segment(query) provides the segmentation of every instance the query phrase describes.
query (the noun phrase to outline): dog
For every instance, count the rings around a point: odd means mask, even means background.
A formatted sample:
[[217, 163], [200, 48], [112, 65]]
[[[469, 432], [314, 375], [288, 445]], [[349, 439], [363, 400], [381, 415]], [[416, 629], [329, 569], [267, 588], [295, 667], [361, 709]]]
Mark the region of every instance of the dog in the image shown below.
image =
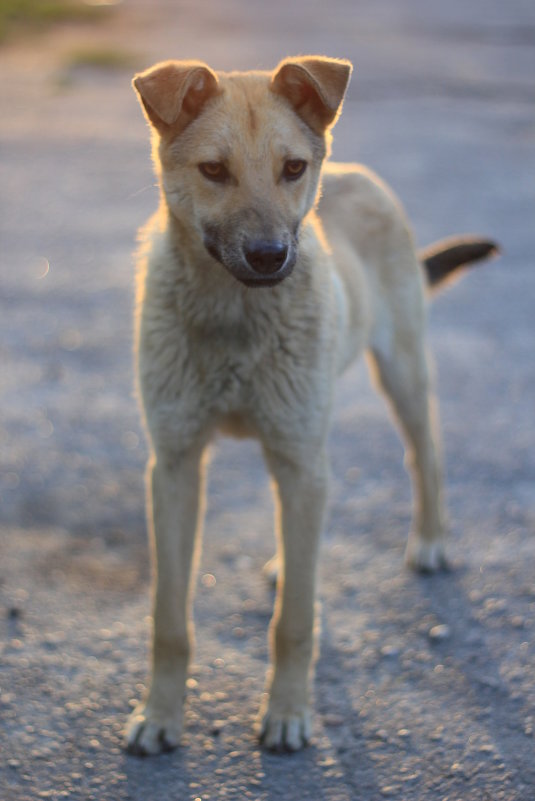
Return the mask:
[[445, 565], [440, 468], [425, 343], [426, 286], [437, 286], [461, 267], [496, 252], [496, 244], [481, 238], [453, 238], [418, 256], [403, 210], [391, 191], [370, 171], [361, 166], [329, 163], [331, 130], [341, 110], [352, 67], [349, 61], [312, 56], [286, 59], [272, 72], [217, 73], [201, 62], [164, 61], [134, 77], [133, 84], [152, 131], [154, 161], [161, 189], [160, 208], [141, 232], [136, 324], [138, 382], [152, 453], [147, 470], [148, 516], [155, 566], [152, 678], [147, 698], [132, 714], [126, 729], [127, 749], [142, 756], [176, 748], [181, 736], [184, 691], [193, 633], [190, 612], [196, 534], [203, 518], [204, 453], [215, 432], [259, 438], [273, 482], [277, 514], [278, 572], [276, 601], [269, 634], [272, 665], [267, 681], [267, 701], [259, 716], [259, 736], [267, 749], [296, 751], [311, 737], [310, 685], [313, 656], [314, 604], [318, 543], [324, 521], [328, 479], [327, 441], [335, 379], [363, 351], [402, 428], [414, 486], [415, 512], [406, 552], [406, 563], [419, 570], [434, 571]]

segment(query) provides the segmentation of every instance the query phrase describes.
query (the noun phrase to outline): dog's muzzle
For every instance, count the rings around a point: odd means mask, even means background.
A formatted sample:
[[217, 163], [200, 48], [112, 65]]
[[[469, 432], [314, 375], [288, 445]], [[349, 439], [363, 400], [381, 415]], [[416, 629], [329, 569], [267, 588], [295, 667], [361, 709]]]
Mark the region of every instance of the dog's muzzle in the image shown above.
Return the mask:
[[243, 244], [238, 251], [225, 252], [225, 248], [219, 239], [211, 230], [205, 232], [204, 243], [210, 255], [223, 265], [235, 278], [248, 287], [265, 287], [274, 286], [285, 278], [292, 272], [296, 259], [296, 242], [286, 244], [279, 240], [252, 240]]

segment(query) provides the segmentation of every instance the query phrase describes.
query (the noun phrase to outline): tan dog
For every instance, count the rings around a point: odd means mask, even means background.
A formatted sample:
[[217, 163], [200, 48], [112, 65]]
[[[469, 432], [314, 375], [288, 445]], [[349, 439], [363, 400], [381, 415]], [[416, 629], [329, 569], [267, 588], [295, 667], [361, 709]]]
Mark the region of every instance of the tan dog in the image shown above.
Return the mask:
[[[280, 565], [276, 603], [270, 633], [273, 667], [268, 680], [269, 701], [260, 716], [260, 734], [267, 748], [300, 749], [310, 738], [309, 677], [313, 651], [313, 615], [318, 542], [324, 520], [328, 471], [326, 448], [335, 378], [365, 349], [379, 383], [389, 398], [405, 436], [414, 482], [415, 512], [406, 561], [418, 569], [435, 570], [444, 563], [440, 470], [434, 433], [424, 339], [425, 320], [424, 273], [401, 208], [389, 190], [363, 166], [326, 164], [331, 128], [339, 113], [351, 70], [350, 62], [314, 57], [286, 60], [272, 73], [217, 74], [199, 62], [165, 62], [135, 77], [134, 84], [154, 133], [154, 158], [161, 185], [161, 207], [142, 232], [137, 325], [139, 382], [153, 453], [148, 472], [148, 507], [156, 560], [152, 679], [148, 700], [132, 714], [126, 733], [131, 752], [151, 755], [178, 745], [181, 734], [183, 696], [193, 632], [189, 614], [195, 534], [202, 522], [203, 452], [216, 431], [260, 438], [274, 483], [277, 507], [277, 537]], [[426, 257], [429, 283], [437, 282], [455, 267], [490, 253], [493, 243], [451, 241]]]

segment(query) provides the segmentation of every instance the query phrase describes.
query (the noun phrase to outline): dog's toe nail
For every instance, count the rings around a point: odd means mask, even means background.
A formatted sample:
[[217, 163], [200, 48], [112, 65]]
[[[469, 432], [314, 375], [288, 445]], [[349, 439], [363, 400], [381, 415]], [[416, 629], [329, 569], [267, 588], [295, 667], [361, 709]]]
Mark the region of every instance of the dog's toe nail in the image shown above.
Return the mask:
[[177, 746], [170, 741], [167, 736], [165, 729], [161, 729], [158, 735], [158, 743], [160, 744], [162, 752], [169, 753], [174, 750]]

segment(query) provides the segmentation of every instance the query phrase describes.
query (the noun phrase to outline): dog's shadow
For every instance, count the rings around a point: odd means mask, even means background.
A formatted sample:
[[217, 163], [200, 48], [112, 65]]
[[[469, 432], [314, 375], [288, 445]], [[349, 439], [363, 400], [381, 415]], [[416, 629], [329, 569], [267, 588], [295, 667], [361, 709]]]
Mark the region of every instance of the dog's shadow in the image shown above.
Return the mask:
[[[511, 729], [522, 728], [525, 715], [522, 699], [512, 692], [500, 674], [500, 657], [490, 649], [487, 628], [474, 614], [474, 606], [466, 591], [469, 567], [456, 567], [446, 572], [428, 576], [408, 573], [401, 581], [409, 591], [409, 599], [397, 604], [403, 624], [398, 630], [398, 638], [407, 635], [406, 652], [427, 653], [430, 660], [411, 665], [403, 657], [404, 645], [400, 646], [400, 653], [386, 645], [391, 639], [394, 620], [375, 608], [373, 630], [377, 637], [371, 648], [357, 646], [348, 657], [347, 644], [338, 644], [336, 627], [329, 624], [331, 613], [327, 603], [323, 611], [321, 653], [316, 672], [316, 730], [319, 734], [319, 747], [305, 755], [303, 764], [293, 776], [296, 782], [300, 771], [306, 774], [308, 760], [325, 761], [325, 754], [331, 753], [332, 761], [323, 781], [318, 781], [316, 798], [328, 798], [337, 785], [352, 799], [379, 798], [399, 784], [401, 764], [406, 761], [405, 776], [415, 775], [428, 787], [434, 781], [440, 783], [463, 754], [464, 744], [460, 745], [455, 736], [459, 719], [466, 724], [477, 720], [478, 738], [502, 758], [509, 775], [506, 783], [519, 781], [529, 786], [533, 781], [533, 770], [510, 735]], [[437, 760], [434, 739], [438, 728], [444, 730]], [[440, 621], [436, 637], [430, 637], [427, 621]], [[425, 711], [420, 703], [422, 698], [429, 699], [431, 705]], [[330, 700], [334, 696], [337, 700], [333, 716]], [[414, 616], [411, 620], [411, 603], [415, 600]], [[366, 704], [367, 693], [376, 698]], [[465, 778], [452, 779], [461, 783]]]

